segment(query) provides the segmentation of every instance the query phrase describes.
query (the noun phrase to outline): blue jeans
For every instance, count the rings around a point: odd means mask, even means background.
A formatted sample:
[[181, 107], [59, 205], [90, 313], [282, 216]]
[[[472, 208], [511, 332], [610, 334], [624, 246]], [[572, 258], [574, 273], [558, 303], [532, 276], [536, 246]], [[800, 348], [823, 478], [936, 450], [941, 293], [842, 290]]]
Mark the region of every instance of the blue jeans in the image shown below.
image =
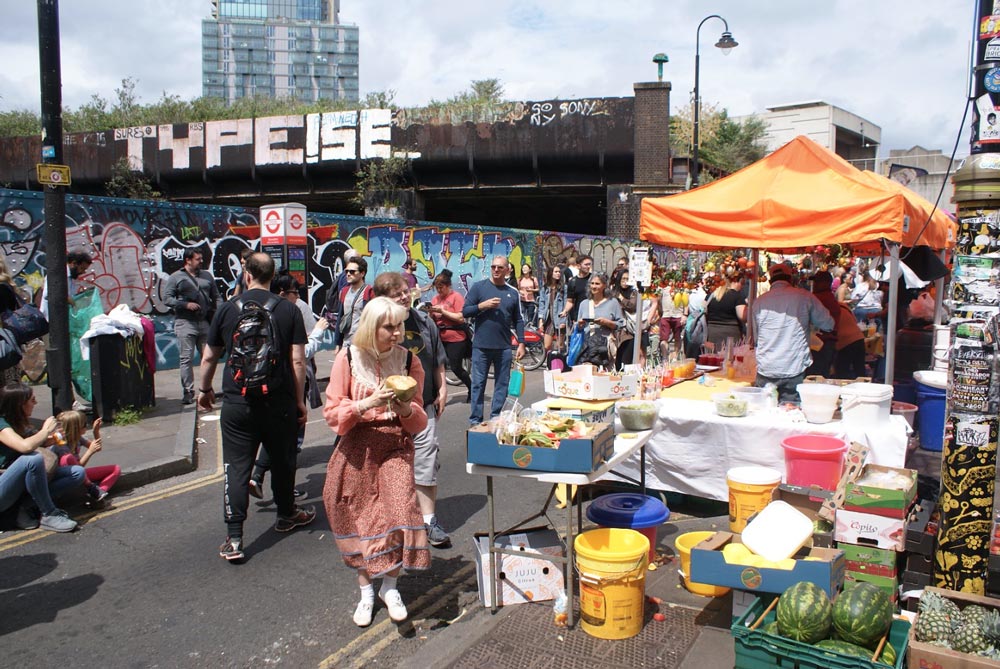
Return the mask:
[[43, 515], [50, 515], [57, 509], [51, 498], [45, 468], [44, 460], [39, 453], [21, 454], [0, 476], [0, 510], [6, 510], [16, 503], [26, 489]]
[[483, 422], [483, 415], [485, 396], [485, 388], [491, 364], [495, 374], [490, 419], [499, 415], [507, 398], [513, 352], [509, 346], [503, 349], [485, 349], [473, 347], [471, 359], [472, 376], [470, 424], [474, 425]]
[[60, 466], [55, 469], [52, 479], [48, 483], [49, 492], [52, 499], [57, 499], [74, 488], [81, 487], [86, 479], [85, 471], [83, 467], [78, 465]]

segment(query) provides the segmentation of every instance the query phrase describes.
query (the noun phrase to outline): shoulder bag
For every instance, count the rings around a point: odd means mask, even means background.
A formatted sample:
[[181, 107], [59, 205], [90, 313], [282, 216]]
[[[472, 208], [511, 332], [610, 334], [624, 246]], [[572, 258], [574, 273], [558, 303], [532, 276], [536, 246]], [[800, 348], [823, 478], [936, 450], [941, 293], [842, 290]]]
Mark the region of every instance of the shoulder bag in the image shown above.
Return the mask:
[[40, 310], [32, 304], [24, 302], [13, 288], [9, 287], [13, 292], [18, 306], [15, 310], [7, 310], [2, 315], [3, 326], [12, 333], [18, 344], [23, 344], [48, 334], [49, 330], [49, 325], [47, 320]]

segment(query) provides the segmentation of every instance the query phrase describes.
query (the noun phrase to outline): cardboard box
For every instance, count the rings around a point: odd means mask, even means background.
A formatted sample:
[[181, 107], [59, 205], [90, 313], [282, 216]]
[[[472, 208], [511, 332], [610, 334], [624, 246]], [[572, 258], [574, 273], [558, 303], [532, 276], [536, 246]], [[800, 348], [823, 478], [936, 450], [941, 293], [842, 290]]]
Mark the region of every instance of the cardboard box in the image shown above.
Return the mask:
[[[916, 495], [918, 471], [914, 470], [867, 464], [861, 470], [857, 478], [846, 485], [843, 508], [896, 518], [904, 518]], [[868, 474], [898, 474], [908, 479], [908, 485], [903, 489], [884, 488], [876, 485], [862, 485], [857, 482]]]
[[845, 573], [844, 589], [846, 590], [858, 583], [865, 582], [875, 585], [884, 591], [893, 603], [897, 602], [898, 596], [898, 584], [895, 577], [880, 576], [872, 573], [852, 571], [848, 569]]
[[905, 548], [907, 552], [929, 556], [933, 554], [938, 526], [936, 504], [931, 500], [920, 500], [912, 509], [908, 518]]
[[[822, 520], [819, 514], [824, 503], [832, 497], [832, 492], [816, 487], [806, 487], [787, 484], [779, 484], [772, 493], [772, 501], [779, 500], [786, 502], [813, 520]], [[814, 531], [811, 541], [811, 546], [830, 548], [834, 547], [833, 528], [831, 524], [829, 531]]]
[[913, 572], [930, 575], [934, 572], [934, 568], [933, 556], [925, 555], [907, 552], [904, 571], [909, 572]]
[[553, 397], [537, 401], [530, 407], [538, 417], [548, 413], [588, 422], [597, 422], [613, 424], [615, 412], [615, 400], [574, 400], [566, 398]]
[[549, 370], [544, 371], [544, 389], [547, 394], [569, 398], [590, 400], [628, 398], [635, 396], [638, 392], [641, 375], [637, 373], [613, 374], [597, 371], [592, 365], [582, 364], [574, 366], [571, 372], [556, 372]]
[[[505, 606], [533, 601], [553, 600], [557, 594], [564, 591], [563, 566], [545, 559], [541, 559], [531, 556], [541, 554], [559, 557], [564, 555], [563, 546], [556, 531], [544, 528], [530, 528], [520, 533], [496, 536], [495, 547], [516, 548], [524, 552], [523, 556], [496, 554], [501, 580], [497, 583], [500, 590], [500, 604]], [[489, 575], [489, 535], [478, 533], [473, 537], [476, 550], [477, 580], [480, 600], [486, 608], [493, 606]]]
[[[997, 663], [986, 658], [958, 652], [922, 642], [916, 641], [913, 628], [911, 628], [909, 638], [909, 669], [993, 669], [997, 668]], [[996, 609], [1000, 604], [1000, 600], [933, 587], [929, 587], [925, 590], [933, 592], [952, 600], [961, 608], [969, 604], [978, 604], [990, 609]]]
[[836, 490], [831, 498], [824, 502], [819, 514], [821, 518], [830, 522], [834, 522], [837, 509], [842, 508], [846, 494], [846, 488], [848, 484], [856, 479], [870, 450], [868, 446], [854, 441], [850, 446], [845, 457], [844, 469]]
[[499, 467], [537, 471], [575, 473], [591, 473], [614, 454], [614, 431], [611, 425], [600, 423], [593, 425], [592, 437], [583, 439], [563, 439], [557, 448], [550, 448], [503, 444], [498, 443], [496, 436], [487, 425], [480, 425], [469, 428], [467, 435], [467, 462]]
[[848, 572], [862, 573], [890, 578], [896, 580], [898, 576], [898, 572], [896, 568], [880, 564], [876, 564], [847, 560], [846, 563], [846, 568]]
[[904, 548], [905, 540], [906, 520], [893, 518], [873, 514], [837, 509], [835, 525], [835, 537], [838, 542], [842, 541], [846, 543], [868, 545], [902, 552]]
[[891, 571], [895, 572], [897, 568], [897, 560], [898, 554], [896, 551], [869, 546], [838, 542], [836, 547], [844, 551], [846, 559], [851, 562], [888, 567]]
[[901, 576], [901, 580], [904, 592], [911, 590], [917, 590], [922, 589], [930, 585], [931, 574], [927, 573], [911, 571], [904, 571]]
[[697, 545], [691, 550], [690, 579], [695, 582], [729, 587], [755, 592], [782, 593], [787, 588], [799, 581], [811, 581], [824, 590], [832, 598], [840, 587], [843, 581], [846, 563], [843, 552], [835, 549], [814, 547], [801, 557], [812, 557], [816, 560], [795, 559], [795, 568], [788, 570], [758, 567], [726, 563], [723, 553], [724, 546], [731, 542], [741, 543], [740, 535], [727, 532], [717, 532], [712, 536]]

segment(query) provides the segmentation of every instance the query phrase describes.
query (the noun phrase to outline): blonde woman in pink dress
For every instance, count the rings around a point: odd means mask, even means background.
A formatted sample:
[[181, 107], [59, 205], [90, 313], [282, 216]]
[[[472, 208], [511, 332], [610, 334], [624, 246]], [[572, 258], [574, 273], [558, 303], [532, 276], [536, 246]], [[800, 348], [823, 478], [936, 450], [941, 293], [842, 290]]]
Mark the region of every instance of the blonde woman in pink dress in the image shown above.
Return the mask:
[[377, 297], [366, 305], [351, 345], [342, 349], [335, 358], [326, 395], [324, 418], [341, 438], [328, 464], [323, 500], [334, 537], [345, 563], [357, 571], [361, 595], [352, 620], [361, 628], [371, 624], [374, 601], [373, 578], [383, 578], [379, 594], [394, 622], [405, 620], [408, 614], [395, 583], [401, 569], [416, 570], [430, 568], [430, 556], [424, 522], [417, 503], [413, 471], [414, 447], [412, 435], [426, 428], [427, 418], [419, 391], [410, 402], [400, 403], [384, 381], [391, 375], [407, 375], [415, 379], [417, 389], [424, 387], [424, 371], [418, 359], [400, 346], [407, 310], [386, 297]]

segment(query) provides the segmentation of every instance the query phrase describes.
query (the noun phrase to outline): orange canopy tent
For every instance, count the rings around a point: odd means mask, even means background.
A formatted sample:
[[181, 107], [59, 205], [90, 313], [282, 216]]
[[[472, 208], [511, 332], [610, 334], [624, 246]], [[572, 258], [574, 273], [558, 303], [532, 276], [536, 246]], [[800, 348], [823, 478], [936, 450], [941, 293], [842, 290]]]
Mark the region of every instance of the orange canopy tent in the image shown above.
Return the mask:
[[672, 196], [643, 199], [641, 208], [640, 239], [669, 247], [709, 250], [721, 248], [798, 249], [828, 243], [867, 245], [885, 240], [906, 246], [925, 245], [939, 250], [954, 245], [957, 226], [943, 211], [936, 211], [928, 223], [933, 206], [919, 195], [871, 172], [868, 177], [835, 154], [801, 135], [768, 156], [724, 178], [703, 187]]

